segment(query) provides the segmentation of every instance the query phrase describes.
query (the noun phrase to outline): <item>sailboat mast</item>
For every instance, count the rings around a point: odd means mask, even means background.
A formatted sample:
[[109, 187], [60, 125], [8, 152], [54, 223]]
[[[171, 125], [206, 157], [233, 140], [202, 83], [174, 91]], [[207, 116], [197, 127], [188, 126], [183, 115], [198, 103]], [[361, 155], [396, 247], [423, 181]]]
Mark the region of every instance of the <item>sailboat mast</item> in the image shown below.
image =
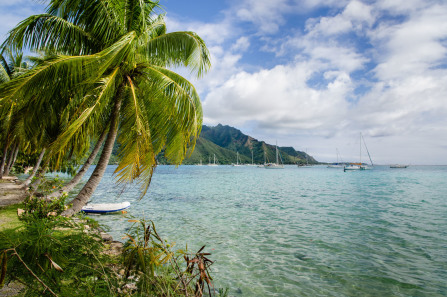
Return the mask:
[[362, 135], [360, 132], [360, 166], [362, 163], [361, 152], [362, 150], [361, 151], [362, 145], [362, 141], [361, 137], [362, 139]]
[[276, 152], [276, 164], [279, 164], [278, 158], [278, 154], [277, 141], [276, 142], [276, 146], [275, 144]]
[[365, 141], [362, 135], [362, 139], [366, 149], [368, 156], [372, 166], [374, 166], [373, 163], [372, 159], [371, 158], [370, 154]]

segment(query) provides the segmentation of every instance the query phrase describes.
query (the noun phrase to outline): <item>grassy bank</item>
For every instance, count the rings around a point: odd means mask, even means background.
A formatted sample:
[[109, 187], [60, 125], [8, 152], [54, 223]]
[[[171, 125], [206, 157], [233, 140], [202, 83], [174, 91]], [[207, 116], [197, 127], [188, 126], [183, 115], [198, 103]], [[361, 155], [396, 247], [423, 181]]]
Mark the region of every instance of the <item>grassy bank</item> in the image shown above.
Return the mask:
[[0, 231], [2, 231], [6, 229], [9, 229], [16, 228], [22, 225], [22, 223], [19, 219], [17, 215], [17, 210], [18, 208], [22, 208], [25, 206], [22, 204], [15, 204], [13, 205], [12, 205], [0, 207]]
[[[128, 219], [134, 226], [123, 236], [126, 240], [124, 244], [104, 236], [96, 221], [80, 216], [73, 218], [66, 218], [59, 215], [64, 210], [64, 202], [59, 200], [48, 202], [38, 197], [30, 197], [23, 203], [0, 207], [0, 287], [12, 284], [22, 284], [21, 292], [13, 296], [225, 296], [227, 291], [214, 289], [212, 285], [209, 266], [214, 262], [208, 259], [210, 254], [204, 252], [204, 247], [194, 254], [187, 250], [175, 249], [158, 234], [153, 221], [147, 220]], [[25, 213], [18, 218], [17, 208], [25, 209]], [[55, 212], [54, 216], [48, 214]]]

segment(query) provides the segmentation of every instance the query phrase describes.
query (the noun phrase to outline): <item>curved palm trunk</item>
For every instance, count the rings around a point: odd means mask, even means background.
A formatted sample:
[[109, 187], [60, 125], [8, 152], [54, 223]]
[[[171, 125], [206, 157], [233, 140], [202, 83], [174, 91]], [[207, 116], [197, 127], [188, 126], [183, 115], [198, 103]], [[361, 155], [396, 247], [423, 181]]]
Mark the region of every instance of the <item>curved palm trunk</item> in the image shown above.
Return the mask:
[[64, 193], [69, 193], [81, 180], [95, 159], [107, 135], [107, 127], [102, 133], [99, 138], [92, 152], [81, 168], [73, 178], [70, 182], [65, 185], [60, 189], [50, 194], [49, 194], [47, 198], [54, 198], [59, 197]]
[[119, 117], [119, 113], [121, 105], [121, 100], [120, 96], [117, 96], [110, 120], [110, 126], [106, 141], [98, 163], [92, 174], [87, 182], [76, 197], [68, 204], [72, 204], [72, 207], [66, 210], [61, 214], [64, 216], [71, 216], [76, 213], [78, 213], [81, 209], [88, 201], [95, 190], [99, 184], [102, 178], [108, 164], [116, 138], [118, 127]]
[[25, 187], [29, 185], [30, 184], [32, 179], [35, 175], [36, 174], [45, 153], [46, 148], [43, 148], [34, 167], [31, 173], [28, 177], [23, 183], [23, 184]]

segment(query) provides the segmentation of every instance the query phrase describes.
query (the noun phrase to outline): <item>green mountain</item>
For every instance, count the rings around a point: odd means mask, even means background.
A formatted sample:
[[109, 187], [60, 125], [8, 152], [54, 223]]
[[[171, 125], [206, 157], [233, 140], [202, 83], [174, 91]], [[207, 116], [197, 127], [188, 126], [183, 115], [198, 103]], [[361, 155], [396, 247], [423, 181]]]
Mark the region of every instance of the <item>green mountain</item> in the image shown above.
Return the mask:
[[[236, 163], [236, 152], [239, 152], [240, 163], [252, 163], [252, 151], [254, 164], [264, 164], [264, 151], [266, 155], [267, 162], [274, 162], [276, 158], [275, 153], [275, 146], [253, 138], [244, 134], [239, 130], [233, 127], [220, 124], [214, 127], [203, 125], [201, 134], [196, 144], [195, 149], [189, 158], [185, 159], [183, 164], [198, 164], [201, 160], [204, 165], [210, 161], [213, 163], [214, 153], [219, 164], [229, 164]], [[289, 164], [306, 163], [306, 153], [297, 151], [292, 147], [278, 147], [283, 164]], [[307, 156], [308, 164], [319, 164], [312, 156]], [[161, 157], [158, 162], [164, 163]]]

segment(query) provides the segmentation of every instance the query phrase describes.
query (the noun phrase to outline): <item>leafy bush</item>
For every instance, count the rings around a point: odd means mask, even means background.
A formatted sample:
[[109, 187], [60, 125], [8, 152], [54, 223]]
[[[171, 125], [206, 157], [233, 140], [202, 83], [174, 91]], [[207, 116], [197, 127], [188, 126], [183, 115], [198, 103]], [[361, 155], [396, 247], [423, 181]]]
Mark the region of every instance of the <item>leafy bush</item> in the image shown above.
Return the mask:
[[110, 277], [110, 269], [106, 268], [102, 263], [111, 261], [101, 252], [103, 247], [102, 241], [97, 235], [84, 232], [84, 225], [59, 216], [51, 220], [30, 216], [22, 227], [18, 229], [11, 229], [0, 232], [0, 254], [7, 255], [7, 259], [2, 262], [2, 275], [9, 280], [15, 280], [27, 285], [25, 296], [111, 296], [115, 295], [113, 281]]
[[[173, 247], [159, 236], [152, 221], [138, 220], [129, 220], [135, 223], [126, 235], [127, 240], [123, 247], [121, 257], [112, 256], [104, 252], [107, 246], [97, 232], [98, 224], [85, 218], [74, 220], [58, 216], [51, 218], [36, 215], [36, 209], [23, 222], [21, 227], [0, 231], [0, 287], [6, 282], [17, 281], [27, 286], [23, 296], [194, 296], [199, 297], [204, 295], [215, 296], [227, 296], [227, 291], [213, 289], [209, 268], [213, 262], [207, 258], [210, 254], [203, 252], [204, 246], [196, 253], [180, 250], [172, 251]], [[84, 225], [90, 224], [89, 229]]]

